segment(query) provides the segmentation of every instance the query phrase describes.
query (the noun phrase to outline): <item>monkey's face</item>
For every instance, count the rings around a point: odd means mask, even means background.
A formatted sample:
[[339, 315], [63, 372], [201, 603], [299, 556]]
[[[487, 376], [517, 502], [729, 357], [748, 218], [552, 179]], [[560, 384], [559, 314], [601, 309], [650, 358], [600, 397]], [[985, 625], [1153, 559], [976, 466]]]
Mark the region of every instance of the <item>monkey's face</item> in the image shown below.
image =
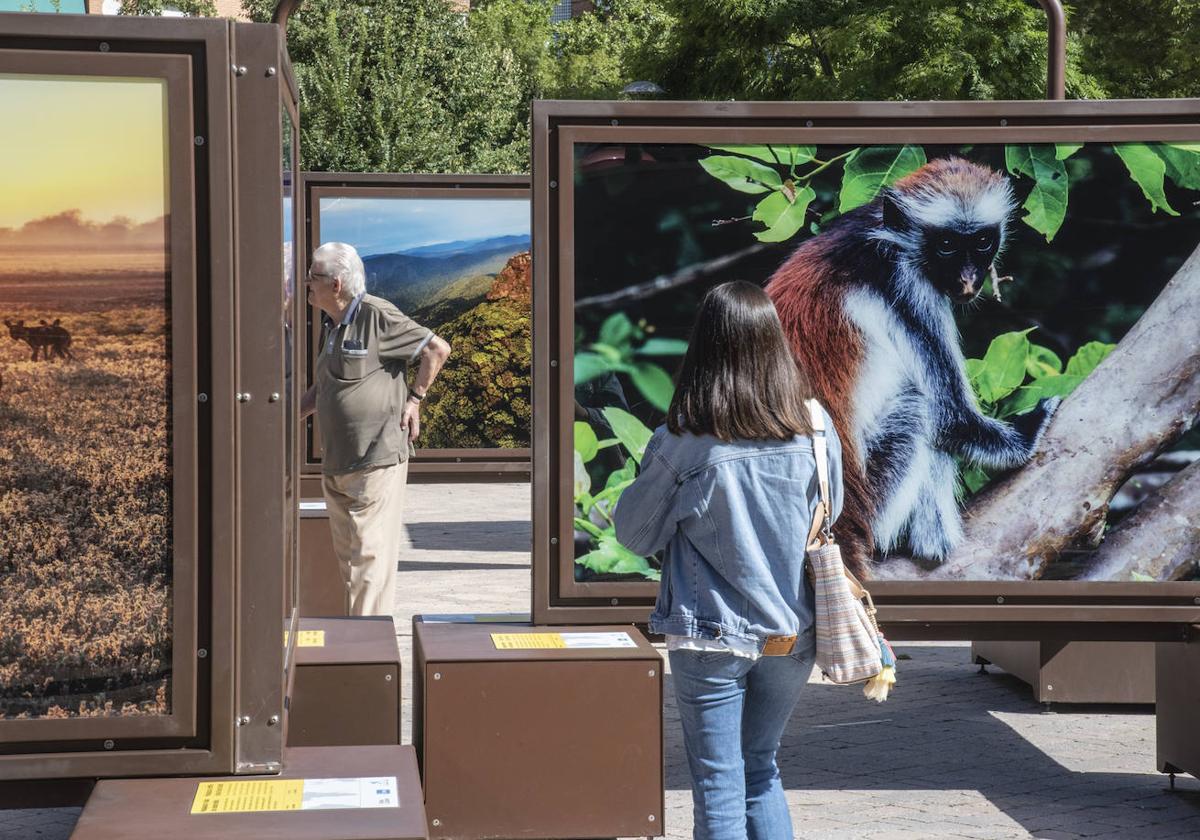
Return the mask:
[[930, 279], [939, 290], [957, 303], [968, 303], [979, 295], [998, 250], [1000, 232], [998, 226], [965, 229], [947, 227], [926, 229], [925, 235], [924, 259]]

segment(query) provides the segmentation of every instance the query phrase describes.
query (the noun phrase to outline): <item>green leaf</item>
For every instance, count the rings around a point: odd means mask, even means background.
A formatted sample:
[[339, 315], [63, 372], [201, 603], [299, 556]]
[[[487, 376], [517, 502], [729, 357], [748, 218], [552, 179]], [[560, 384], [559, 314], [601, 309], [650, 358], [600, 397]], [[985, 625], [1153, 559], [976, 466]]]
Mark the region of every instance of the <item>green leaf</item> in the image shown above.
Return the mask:
[[1178, 186], [1185, 189], [1200, 190], [1200, 145], [1189, 148], [1174, 144], [1154, 144], [1152, 148], [1163, 161], [1165, 166], [1165, 174]]
[[635, 367], [630, 375], [635, 385], [646, 399], [660, 411], [666, 412], [669, 408], [674, 389], [674, 385], [670, 376], [658, 365], [650, 363], [640, 363]]
[[1018, 389], [1001, 407], [998, 416], [1001, 418], [1026, 412], [1034, 408], [1041, 399], [1052, 397], [1066, 397], [1083, 381], [1083, 377], [1064, 374], [1052, 374], [1036, 379], [1031, 383]]
[[816, 154], [816, 146], [754, 145], [745, 145], [736, 144], [711, 146], [707, 147], [717, 151], [724, 151], [750, 157], [771, 164], [794, 166], [813, 160]]
[[1166, 165], [1163, 159], [1145, 143], [1115, 143], [1113, 148], [1125, 164], [1131, 176], [1141, 189], [1151, 204], [1153, 213], [1161, 209], [1169, 215], [1178, 216], [1178, 212], [1169, 205], [1164, 192], [1164, 179], [1166, 172]]
[[611, 365], [619, 364], [623, 361], [624, 357], [621, 351], [617, 348], [604, 343], [597, 343], [590, 346], [592, 350], [605, 359], [605, 361]]
[[574, 517], [574, 527], [587, 533], [596, 538], [600, 538], [602, 534], [601, 529], [593, 523], [586, 519], [579, 517]]
[[1005, 149], [1007, 167], [1011, 173], [1030, 177], [1036, 182], [1022, 208], [1026, 211], [1023, 221], [1046, 237], [1048, 242], [1052, 240], [1064, 221], [1068, 202], [1069, 183], [1065, 163], [1058, 155], [1057, 146], [1039, 144], [1035, 145], [1007, 145]]
[[606, 480], [605, 491], [609, 491], [619, 487], [627, 486], [636, 478], [637, 468], [637, 463], [631, 459], [627, 459], [621, 467], [613, 471]]
[[598, 354], [591, 352], [576, 352], [574, 359], [574, 384], [582, 384], [609, 372], [612, 368], [611, 363]]
[[984, 487], [991, 479], [991, 475], [984, 469], [975, 465], [968, 465], [962, 469], [960, 475], [962, 482], [969, 494], [974, 494]]
[[984, 368], [984, 361], [980, 359], [969, 358], [965, 360], [966, 362], [966, 368], [969, 382], [974, 383], [977, 381]]
[[680, 339], [658, 338], [651, 338], [635, 351], [638, 355], [661, 356], [676, 356], [685, 354], [689, 343]]
[[619, 349], [627, 345], [635, 332], [635, 327], [627, 315], [622, 312], [617, 312], [606, 319], [600, 329], [599, 342], [614, 348]]
[[574, 421], [574, 448], [580, 455], [583, 462], [587, 463], [594, 459], [599, 449], [599, 444], [595, 432], [587, 422]]
[[1003, 334], [993, 339], [983, 360], [982, 366], [978, 367], [975, 385], [982, 399], [990, 403], [996, 403], [1017, 388], [1024, 381], [1030, 344], [1027, 338], [1028, 330]]
[[1083, 378], [1091, 374], [1098, 365], [1114, 350], [1116, 345], [1097, 341], [1093, 341], [1082, 346], [1071, 358], [1067, 363], [1065, 373]]
[[771, 189], [778, 189], [782, 187], [782, 180], [778, 172], [774, 169], [741, 157], [718, 155], [702, 159], [698, 162], [709, 174], [724, 182], [733, 189], [750, 194], [764, 193]]
[[1031, 343], [1029, 354], [1026, 361], [1026, 370], [1030, 377], [1035, 379], [1048, 375], [1061, 373], [1063, 369], [1063, 364], [1060, 358], [1048, 348]]
[[1059, 160], [1066, 160], [1082, 148], [1084, 143], [1056, 143], [1056, 158]]
[[598, 548], [576, 559], [576, 563], [601, 574], [640, 574], [651, 580], [660, 580], [661, 573], [649, 565], [647, 559], [628, 550], [609, 534], [604, 534], [598, 538]]
[[873, 200], [882, 188], [918, 169], [927, 162], [923, 147], [907, 145], [903, 146], [875, 146], [855, 149], [845, 161], [843, 178], [839, 199], [839, 211], [844, 213]]
[[579, 452], [576, 449], [573, 453], [573, 498], [577, 501], [583, 500], [585, 503], [585, 508], [591, 483], [592, 482]]
[[640, 464], [645, 447], [652, 435], [652, 431], [633, 415], [621, 409], [613, 407], [606, 407], [602, 411], [605, 418], [624, 447], [636, 462]]
[[816, 195], [812, 187], [806, 186], [796, 193], [794, 201], [789, 202], [784, 192], [776, 192], [759, 203], [753, 216], [755, 220], [765, 222], [768, 226], [767, 230], [755, 232], [755, 237], [761, 242], [782, 242], [788, 240], [803, 226], [806, 219], [807, 208]]

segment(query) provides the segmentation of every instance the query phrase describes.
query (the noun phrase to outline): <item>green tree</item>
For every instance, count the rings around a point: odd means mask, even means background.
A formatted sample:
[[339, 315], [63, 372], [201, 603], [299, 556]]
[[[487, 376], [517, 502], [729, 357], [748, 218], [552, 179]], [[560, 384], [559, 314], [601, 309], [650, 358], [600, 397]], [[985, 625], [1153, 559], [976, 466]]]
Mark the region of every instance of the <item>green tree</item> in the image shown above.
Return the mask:
[[[518, 172], [528, 168], [528, 121], [521, 118], [521, 97], [530, 86], [515, 52], [505, 44], [478, 38], [444, 0], [309, 0], [291, 17], [288, 28], [289, 51], [300, 89], [302, 114], [301, 163], [307, 170], [390, 171], [453, 171]], [[247, 0], [246, 8], [254, 20], [269, 20], [275, 0]]]
[[1088, 0], [1076, 3], [1069, 24], [1078, 34], [1082, 48], [1079, 63], [1081, 68], [1101, 81], [1105, 96], [1110, 98], [1193, 97], [1200, 94], [1200, 0]]
[[119, 13], [123, 15], [136, 16], [161, 16], [165, 9], [169, 8], [180, 12], [187, 16], [200, 17], [214, 17], [218, 14], [214, 3], [210, 0], [122, 0]]
[[[907, 0], [903, 3], [871, 0], [659, 0], [675, 20], [662, 49], [643, 58], [672, 98], [822, 100], [1039, 98], [1044, 96], [1046, 72], [1046, 17], [1039, 7], [1025, 0]], [[1068, 96], [1102, 96], [1103, 88], [1080, 67], [1078, 38], [1069, 43]]]

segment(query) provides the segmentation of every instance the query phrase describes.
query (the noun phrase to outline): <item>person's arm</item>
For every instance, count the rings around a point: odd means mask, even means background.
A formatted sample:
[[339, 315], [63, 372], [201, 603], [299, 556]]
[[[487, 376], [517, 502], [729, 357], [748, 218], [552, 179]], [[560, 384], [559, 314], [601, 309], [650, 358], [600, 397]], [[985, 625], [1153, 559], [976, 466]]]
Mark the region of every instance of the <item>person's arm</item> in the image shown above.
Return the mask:
[[666, 546], [684, 515], [679, 510], [679, 499], [683, 486], [677, 474], [668, 462], [657, 454], [658, 435], [667, 433], [661, 430], [645, 449], [637, 479], [621, 493], [613, 515], [617, 538], [628, 550], [643, 556], [650, 556]]
[[401, 425], [407, 428], [409, 441], [416, 441], [420, 431], [420, 400], [424, 399], [437, 376], [451, 353], [451, 346], [439, 336], [432, 335], [420, 352], [418, 369], [402, 414]]
[[316, 385], [314, 384], [307, 389], [300, 402], [300, 419], [305, 419], [314, 413], [316, 406]]

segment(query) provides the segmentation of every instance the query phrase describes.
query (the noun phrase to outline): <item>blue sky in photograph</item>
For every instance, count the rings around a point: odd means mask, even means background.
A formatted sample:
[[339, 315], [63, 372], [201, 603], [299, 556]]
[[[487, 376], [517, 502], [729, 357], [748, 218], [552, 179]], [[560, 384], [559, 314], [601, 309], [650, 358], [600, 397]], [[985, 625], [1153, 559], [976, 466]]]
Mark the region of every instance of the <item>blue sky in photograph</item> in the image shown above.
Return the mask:
[[530, 230], [530, 209], [527, 199], [423, 199], [401, 198], [322, 198], [320, 204], [320, 237], [323, 242], [340, 241], [355, 245], [363, 256], [386, 253], [395, 253], [433, 244], [520, 234], [528, 235]]

